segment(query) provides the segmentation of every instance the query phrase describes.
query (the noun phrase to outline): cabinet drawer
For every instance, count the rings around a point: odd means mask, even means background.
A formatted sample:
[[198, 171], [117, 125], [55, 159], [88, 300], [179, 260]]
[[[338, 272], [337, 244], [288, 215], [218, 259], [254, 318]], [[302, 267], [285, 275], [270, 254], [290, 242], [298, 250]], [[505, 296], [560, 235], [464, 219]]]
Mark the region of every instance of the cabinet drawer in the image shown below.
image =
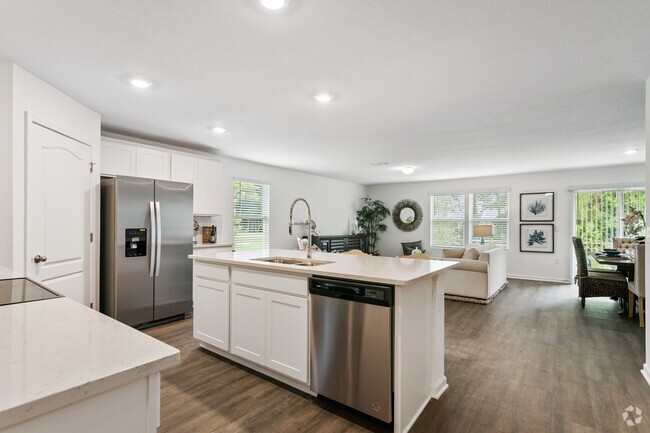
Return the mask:
[[232, 268], [232, 281], [238, 284], [268, 289], [273, 291], [286, 293], [300, 296], [307, 297], [308, 293], [308, 282], [307, 277], [283, 274], [272, 272], [261, 271], [237, 268]]
[[229, 267], [222, 265], [210, 264], [203, 262], [194, 261], [193, 270], [196, 277], [209, 280], [228, 282], [230, 281]]

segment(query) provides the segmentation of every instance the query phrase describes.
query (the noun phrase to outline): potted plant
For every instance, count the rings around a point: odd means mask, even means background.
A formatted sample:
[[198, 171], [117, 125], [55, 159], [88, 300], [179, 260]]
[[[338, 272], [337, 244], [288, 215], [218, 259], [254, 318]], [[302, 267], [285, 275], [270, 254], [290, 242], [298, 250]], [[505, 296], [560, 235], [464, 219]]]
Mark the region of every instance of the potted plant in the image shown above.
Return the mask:
[[381, 200], [374, 200], [369, 197], [364, 197], [363, 200], [364, 205], [357, 213], [357, 218], [359, 226], [367, 236], [368, 248], [368, 253], [374, 255], [379, 255], [379, 251], [376, 249], [376, 245], [379, 238], [378, 233], [387, 231], [387, 226], [381, 222], [390, 215], [390, 211]]

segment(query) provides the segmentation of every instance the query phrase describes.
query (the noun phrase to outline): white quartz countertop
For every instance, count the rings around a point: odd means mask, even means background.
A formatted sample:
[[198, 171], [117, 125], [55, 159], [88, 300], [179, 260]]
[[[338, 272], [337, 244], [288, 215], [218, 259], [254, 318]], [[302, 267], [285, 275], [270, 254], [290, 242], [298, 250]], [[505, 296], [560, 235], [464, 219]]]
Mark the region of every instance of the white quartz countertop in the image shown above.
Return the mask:
[[0, 306], [0, 429], [120, 386], [178, 364], [180, 360], [180, 354], [178, 350], [147, 335], [67, 298], [57, 298], [24, 303]]
[[433, 260], [422, 260], [406, 258], [367, 256], [318, 252], [313, 252], [312, 260], [328, 261], [333, 262], [314, 267], [263, 262], [252, 260], [258, 258], [275, 257], [306, 258], [307, 251], [272, 249], [256, 251], [236, 252], [197, 253], [188, 256], [192, 259], [204, 262], [252, 268], [270, 271], [306, 275], [316, 275], [330, 277], [345, 278], [354, 280], [392, 284], [397, 286], [409, 284], [417, 280], [439, 274], [451, 268], [458, 266], [457, 262]]

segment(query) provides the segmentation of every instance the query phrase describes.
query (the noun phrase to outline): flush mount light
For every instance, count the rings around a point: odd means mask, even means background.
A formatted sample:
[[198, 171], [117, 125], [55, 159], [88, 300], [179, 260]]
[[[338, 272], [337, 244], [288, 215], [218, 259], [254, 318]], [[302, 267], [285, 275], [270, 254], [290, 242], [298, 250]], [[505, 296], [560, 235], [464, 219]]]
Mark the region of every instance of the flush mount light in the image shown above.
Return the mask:
[[623, 151], [625, 155], [633, 155], [637, 153], [638, 153], [639, 149], [630, 149], [630, 150]]
[[406, 175], [410, 175], [410, 174], [414, 173], [415, 169], [412, 167], [405, 167], [401, 170], [402, 172], [402, 173]]
[[322, 103], [327, 103], [331, 102], [334, 98], [333, 94], [326, 92], [322, 92], [314, 95], [314, 99], [319, 102]]
[[218, 126], [212, 128], [212, 131], [217, 134], [224, 134], [226, 131], [226, 129], [222, 127]]
[[146, 89], [151, 87], [153, 83], [143, 78], [138, 78], [134, 77], [130, 79], [129, 78], [129, 83], [134, 87], [141, 89]]
[[262, 6], [270, 10], [278, 10], [284, 8], [288, 4], [289, 0], [260, 0]]

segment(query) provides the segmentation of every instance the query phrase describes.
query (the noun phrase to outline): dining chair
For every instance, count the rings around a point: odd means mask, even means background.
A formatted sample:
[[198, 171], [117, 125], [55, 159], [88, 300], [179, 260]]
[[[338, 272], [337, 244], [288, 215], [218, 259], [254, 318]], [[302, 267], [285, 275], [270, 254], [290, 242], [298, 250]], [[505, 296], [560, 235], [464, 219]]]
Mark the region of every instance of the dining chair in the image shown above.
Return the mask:
[[585, 249], [581, 238], [573, 236], [572, 240], [576, 257], [577, 267], [577, 279], [582, 308], [584, 309], [585, 305], [585, 301], [587, 297], [618, 297], [625, 300], [628, 292], [628, 283], [626, 278], [622, 273], [607, 272], [589, 271], [587, 267], [587, 261]]
[[347, 251], [343, 252], [343, 254], [360, 255], [367, 255], [367, 254], [360, 250], [356, 249], [354, 249]]
[[644, 305], [643, 307], [645, 296], [645, 244], [637, 244], [635, 248], [635, 256], [634, 281], [628, 282], [629, 296], [629, 317], [632, 318], [634, 314], [634, 300], [635, 294], [638, 299], [638, 306], [640, 327], [644, 327]]
[[407, 258], [425, 260], [430, 260], [433, 258], [432, 257], [426, 254], [422, 253], [413, 253], [415, 254], [405, 255], [401, 256], [401, 258]]
[[617, 249], [622, 253], [626, 253], [627, 250], [633, 248], [638, 242], [636, 238], [614, 237], [612, 239], [612, 248]]

